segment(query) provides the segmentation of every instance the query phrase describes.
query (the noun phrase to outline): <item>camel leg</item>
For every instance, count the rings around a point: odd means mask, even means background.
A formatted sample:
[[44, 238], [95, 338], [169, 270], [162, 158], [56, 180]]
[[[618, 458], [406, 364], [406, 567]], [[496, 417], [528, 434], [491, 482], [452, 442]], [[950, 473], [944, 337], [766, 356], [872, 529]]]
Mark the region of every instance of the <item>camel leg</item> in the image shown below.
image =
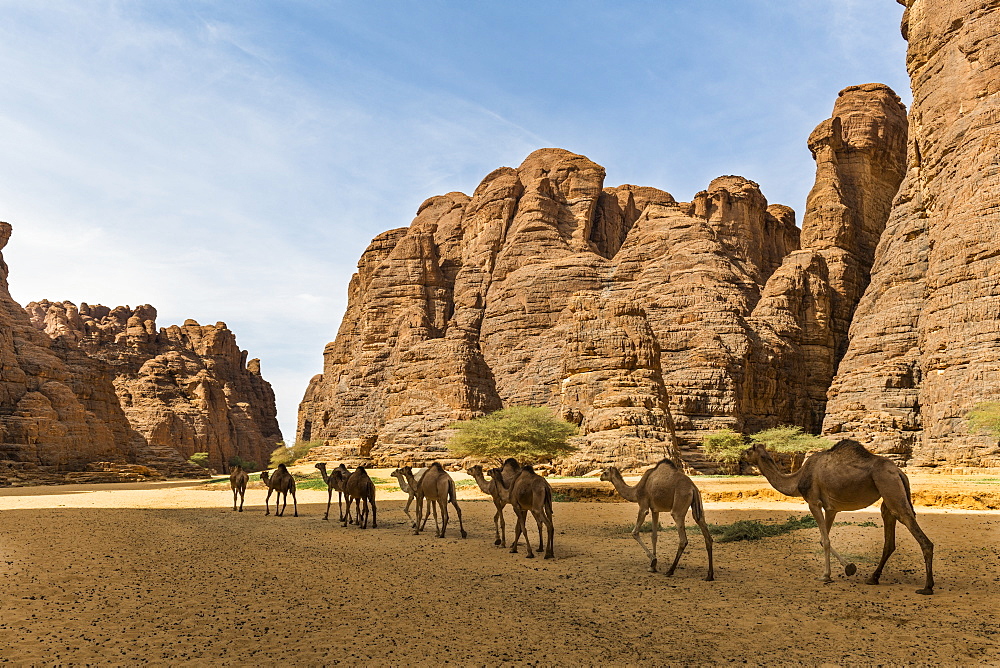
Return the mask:
[[493, 519], [495, 527], [495, 540], [494, 544], [497, 546], [503, 545], [506, 541], [501, 539], [501, 524], [503, 519], [502, 508], [498, 507]]
[[234, 505], [234, 506], [233, 510], [236, 511], [237, 509], [237, 501], [238, 491], [235, 489], [233, 489]]
[[832, 582], [830, 560], [830, 542], [826, 519], [824, 515], [824, 509], [818, 504], [814, 504], [810, 503], [809, 506], [819, 528], [821, 544], [824, 550], [824, 573], [821, 580], [826, 583]]
[[373, 492], [371, 499], [370, 498], [372, 517], [372, 529], [377, 528], [377, 509], [374, 494]]
[[[831, 539], [829, 551], [845, 569], [845, 575], [850, 576], [854, 575], [857, 569], [855, 564], [847, 562], [832, 546], [832, 541]], [[829, 538], [837, 511], [828, 509], [826, 511], [826, 529], [828, 538]]]
[[440, 500], [439, 502], [441, 517], [441, 526], [440, 533], [438, 537], [444, 538], [447, 525], [449, 518], [448, 509], [447, 507], [448, 505], [446, 500]]
[[407, 501], [404, 507], [404, 512], [408, 518], [412, 527], [416, 526], [412, 517], [409, 511], [410, 506], [414, 499], [415, 499], [415, 495], [411, 492], [409, 493]]
[[280, 513], [275, 512], [277, 516], [282, 516], [287, 506], [287, 498], [288, 494], [286, 491], [283, 495], [279, 492], [278, 496], [276, 497], [276, 501], [279, 499], [283, 500], [282, 508]]
[[[521, 513], [515, 506], [514, 510], [516, 518], [514, 537], [510, 551], [510, 552], [515, 554], [518, 552], [517, 548], [521, 533], [523, 529], [524, 523], [523, 524], [524, 517], [522, 517]], [[530, 554], [530, 543], [528, 549]]]
[[542, 526], [543, 528], [543, 517], [541, 513], [537, 513], [532, 509], [532, 513], [536, 523], [538, 534], [538, 551], [544, 551], [545, 543], [543, 539]]
[[526, 527], [527, 509], [525, 509], [519, 515], [518, 521], [519, 523], [519, 528], [523, 535], [525, 540], [526, 554], [526, 558], [534, 558], [535, 555], [531, 545], [529, 536], [528, 536]]
[[367, 528], [368, 513], [369, 513], [368, 505], [368, 501], [367, 497], [360, 497], [359, 504], [363, 504], [363, 510], [359, 520], [359, 526], [362, 530]]
[[884, 537], [883, 553], [879, 564], [865, 584], [875, 585], [879, 584], [881, 574], [885, 565], [889, 558], [894, 552], [896, 547], [895, 532], [896, 518], [889, 509], [887, 504], [883, 502], [881, 509], [881, 513], [883, 521]]
[[548, 539], [546, 545], [544, 559], [550, 559], [554, 558], [554, 524], [552, 518], [551, 508], [543, 508], [543, 520], [547, 526]]
[[[674, 560], [672, 564], [666, 573], [668, 576], [673, 575], [682, 555], [688, 544], [688, 540], [686, 530], [686, 519], [688, 506], [678, 508], [675, 502], [675, 507], [671, 514], [674, 522], [677, 528], [678, 536], [678, 545]], [[656, 515], [654, 512], [653, 516], [654, 528], [654, 537], [657, 523]]]
[[654, 552], [651, 552], [641, 537], [641, 527], [648, 512], [647, 508], [640, 506], [632, 536], [639, 544], [646, 553], [650, 561], [649, 568], [650, 572], [656, 572], [657, 568], [657, 560]]
[[240, 495], [239, 512], [243, 512], [243, 507], [245, 500], [245, 490], [241, 490]]
[[[293, 515], [294, 517], [298, 517], [297, 510], [297, 500], [295, 491], [294, 488], [291, 492], [291, 493], [293, 500], [293, 511], [294, 509]], [[287, 501], [287, 494], [286, 496], [286, 503]]]
[[328, 505], [327, 503], [326, 511], [324, 515], [323, 520], [328, 520], [329, 513], [332, 503], [332, 497], [333, 487], [328, 487]]
[[462, 538], [466, 538], [468, 533], [464, 529], [462, 514], [461, 510], [457, 502], [454, 498], [451, 503], [454, 507], [459, 521], [460, 527], [460, 533]]
[[[414, 526], [414, 535], [419, 535], [421, 528], [421, 521], [423, 518], [423, 498], [417, 495], [416, 500], [417, 505], [416, 510], [416, 522]], [[424, 519], [424, 523], [426, 523], [426, 519]]]
[[[694, 518], [700, 529], [704, 537], [708, 559], [708, 572], [705, 581], [714, 581], [713, 541], [711, 534], [703, 515], [703, 511], [693, 512]], [[700, 491], [699, 493], [699, 503], [700, 501]]]
[[[269, 500], [273, 490], [269, 488], [267, 496], [265, 502], [265, 508], [266, 510], [265, 515], [270, 515]], [[277, 514], [277, 500], [275, 509]]]
[[338, 489], [338, 508], [340, 521], [343, 521], [344, 511], [342, 505], [343, 492]]
[[341, 518], [341, 522], [343, 527], [347, 527], [350, 522], [351, 518], [351, 499], [349, 495], [345, 494], [346, 504], [345, 502], [346, 509]]
[[927, 595], [933, 594], [934, 579], [932, 566], [933, 556], [933, 544], [920, 528], [910, 498], [909, 487], [904, 475], [900, 473], [890, 481], [876, 480], [877, 486], [883, 498], [883, 507], [888, 506], [889, 510], [909, 531], [921, 548], [925, 563], [925, 583], [924, 588], [917, 590], [916, 593]]

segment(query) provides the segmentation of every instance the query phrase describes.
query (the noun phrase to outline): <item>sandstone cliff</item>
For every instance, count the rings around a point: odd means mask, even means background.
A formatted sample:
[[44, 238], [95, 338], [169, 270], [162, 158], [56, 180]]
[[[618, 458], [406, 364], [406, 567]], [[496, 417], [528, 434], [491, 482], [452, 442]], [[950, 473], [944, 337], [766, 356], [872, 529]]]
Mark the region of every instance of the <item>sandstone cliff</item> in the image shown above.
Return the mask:
[[[10, 296], [7, 282], [8, 270], [0, 255], [0, 476], [4, 481], [25, 472], [58, 472], [82, 469], [88, 462], [134, 458], [143, 444], [142, 438], [131, 429], [115, 395], [110, 368], [61, 342], [54, 342], [33, 327], [26, 313]], [[11, 225], [0, 222], [0, 249], [6, 246], [11, 234]]]
[[515, 404], [548, 405], [581, 427], [580, 450], [564, 467], [580, 471], [602, 465], [638, 466], [666, 456], [681, 457], [700, 467], [698, 445], [705, 430], [726, 427], [751, 430], [787, 423], [818, 430], [822, 420], [827, 390], [846, 339], [847, 324], [866, 282], [874, 246], [900, 178], [907, 124], [897, 97], [884, 86], [872, 84], [843, 90], [831, 117], [809, 139], [819, 166], [802, 236], [812, 245], [803, 251], [791, 208], [768, 204], [755, 182], [736, 176], [719, 177], [687, 203], [651, 186], [604, 187], [604, 169], [585, 157], [555, 148], [533, 152], [517, 169], [502, 167], [486, 177], [471, 197], [458, 192], [426, 200], [411, 225], [378, 235], [363, 255], [349, 289], [348, 308], [336, 340], [326, 347], [323, 373], [312, 380], [300, 407], [298, 438], [328, 443], [316, 456], [367, 459], [386, 465], [442, 458], [448, 423]]
[[197, 452], [209, 452], [209, 466], [225, 471], [228, 458], [234, 455], [265, 465], [281, 436], [277, 423], [273, 390], [261, 376], [258, 359], [247, 362], [247, 353], [238, 348], [234, 334], [222, 323], [203, 326], [192, 320], [166, 328], [156, 328], [156, 310], [150, 306], [108, 308], [104, 306], [42, 300], [25, 306], [33, 326], [78, 357], [108, 368], [117, 398], [130, 424], [146, 441], [134, 460], [159, 468]]
[[857, 309], [851, 331], [850, 343], [831, 391], [824, 431], [857, 438], [880, 452], [912, 465], [999, 466], [1000, 452], [995, 439], [968, 433], [965, 415], [979, 401], [1000, 399], [1000, 268], [1000, 169], [997, 158], [1000, 141], [1000, 5], [988, 0], [910, 0], [901, 25], [909, 43], [907, 61], [915, 101], [909, 115], [910, 128], [905, 176], [885, 231], [875, 251], [871, 283]]

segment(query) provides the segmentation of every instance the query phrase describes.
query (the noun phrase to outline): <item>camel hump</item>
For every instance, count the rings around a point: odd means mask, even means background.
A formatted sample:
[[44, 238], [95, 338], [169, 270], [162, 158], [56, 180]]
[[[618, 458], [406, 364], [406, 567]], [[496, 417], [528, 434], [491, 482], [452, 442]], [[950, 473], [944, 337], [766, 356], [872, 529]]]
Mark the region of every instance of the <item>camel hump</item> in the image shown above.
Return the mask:
[[442, 466], [439, 462], [435, 461], [427, 468], [432, 469], [440, 470], [444, 471]]
[[670, 468], [677, 469], [677, 465], [671, 460], [667, 458], [665, 458], [656, 463], [656, 467], [663, 465], [669, 466]]
[[507, 458], [502, 464], [501, 468], [509, 467], [514, 468], [520, 468], [520, 464], [518, 462], [515, 458]]
[[878, 457], [865, 448], [862, 444], [855, 440], [846, 438], [839, 441], [828, 450], [828, 452], [855, 455], [862, 457]]
[[282, 471], [287, 471], [287, 468], [285, 464], [279, 464], [277, 468]]
[[534, 473], [534, 469], [532, 468], [534, 467], [529, 464], [527, 464], [520, 468], [522, 472]]

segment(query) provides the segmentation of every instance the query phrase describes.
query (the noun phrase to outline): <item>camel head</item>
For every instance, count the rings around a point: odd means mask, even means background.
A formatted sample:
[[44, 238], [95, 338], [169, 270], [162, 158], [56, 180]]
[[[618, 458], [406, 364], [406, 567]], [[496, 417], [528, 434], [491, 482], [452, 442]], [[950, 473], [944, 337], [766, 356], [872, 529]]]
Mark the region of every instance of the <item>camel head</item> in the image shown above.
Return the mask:
[[476, 465], [466, 469], [466, 473], [473, 477], [482, 476], [483, 474], [483, 469], [481, 465]]
[[315, 463], [315, 468], [320, 470], [321, 471], [325, 471], [326, 469], [326, 464], [325, 462]]
[[613, 466], [603, 470], [599, 478], [602, 481], [612, 481], [612, 472], [618, 472], [617, 468]]
[[760, 443], [755, 443], [750, 447], [743, 451], [742, 458], [752, 465], [756, 465], [760, 460], [763, 457], [767, 455], [766, 448]]
[[261, 481], [265, 483], [265, 484], [269, 482], [270, 476], [269, 471], [265, 470], [260, 473], [260, 477]]

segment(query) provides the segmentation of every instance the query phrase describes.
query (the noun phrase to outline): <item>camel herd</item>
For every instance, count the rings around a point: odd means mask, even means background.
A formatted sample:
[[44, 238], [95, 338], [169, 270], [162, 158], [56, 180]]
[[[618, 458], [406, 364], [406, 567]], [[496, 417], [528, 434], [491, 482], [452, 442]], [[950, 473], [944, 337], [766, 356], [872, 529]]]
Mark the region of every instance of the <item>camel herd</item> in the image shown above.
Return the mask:
[[[895, 527], [897, 520], [909, 530], [921, 548], [925, 564], [925, 586], [916, 593], [932, 595], [934, 583], [932, 571], [933, 545], [917, 524], [907, 476], [889, 459], [872, 454], [856, 441], [844, 439], [831, 448], [811, 455], [795, 473], [784, 473], [760, 443], [743, 453], [778, 492], [805, 499], [818, 525], [825, 559], [822, 581], [831, 582], [831, 554], [841, 563], [847, 576], [855, 574], [856, 566], [842, 558], [831, 545], [830, 534], [837, 512], [863, 509], [882, 498], [881, 512], [884, 525], [884, 543], [881, 561], [866, 583], [878, 585], [884, 566], [895, 549]], [[666, 458], [645, 472], [636, 486], [629, 486], [616, 466], [604, 470], [599, 479], [611, 482], [621, 497], [638, 504], [639, 511], [632, 535], [649, 558], [649, 571], [657, 571], [657, 540], [660, 512], [669, 512], [678, 531], [678, 546], [667, 576], [673, 574], [688, 543], [685, 522], [689, 509], [704, 538], [708, 561], [706, 581], [714, 580], [713, 540], [706, 522], [701, 494], [695, 484], [676, 464]], [[530, 511], [538, 527], [539, 547], [546, 559], [554, 558], [554, 532], [551, 485], [531, 467], [508, 458], [501, 467], [486, 471], [477, 464], [466, 471], [494, 502], [495, 545], [506, 547], [505, 507], [511, 505], [517, 518], [510, 553], [516, 553], [523, 534], [528, 558], [535, 557], [525, 524]], [[449, 505], [455, 510], [462, 539], [466, 536], [454, 481], [437, 461], [417, 471], [406, 465], [392, 472], [402, 491], [409, 494], [404, 510], [416, 535], [423, 531], [431, 514], [435, 520], [435, 536], [444, 538], [449, 521]], [[375, 485], [362, 465], [352, 472], [342, 464], [328, 473], [325, 463], [315, 464], [328, 488], [328, 502], [324, 519], [328, 519], [334, 490], [338, 493], [339, 519], [344, 527], [350, 523], [367, 529], [370, 511], [372, 528], [377, 528]], [[270, 515], [270, 495], [276, 491], [275, 515], [282, 516], [290, 493], [296, 517], [295, 481], [283, 463], [271, 475], [265, 470], [260, 479], [268, 486], [265, 514]], [[249, 475], [238, 467], [230, 475], [235, 510], [241, 512]], [[652, 517], [651, 547], [646, 545], [640, 533], [647, 514]], [[410, 506], [416, 500], [416, 517], [410, 514]]]

